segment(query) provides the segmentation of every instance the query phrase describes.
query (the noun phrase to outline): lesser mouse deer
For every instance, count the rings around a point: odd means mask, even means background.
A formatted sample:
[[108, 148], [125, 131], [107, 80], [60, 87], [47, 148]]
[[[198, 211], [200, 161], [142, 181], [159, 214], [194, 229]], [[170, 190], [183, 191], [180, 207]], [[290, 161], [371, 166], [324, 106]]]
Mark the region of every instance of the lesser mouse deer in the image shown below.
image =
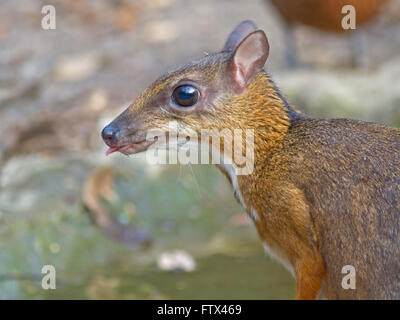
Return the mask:
[[[157, 128], [167, 133], [170, 129], [169, 122], [175, 120], [180, 131], [200, 133], [204, 129], [252, 129], [254, 133], [254, 168], [251, 174], [238, 175], [226, 165], [218, 164], [232, 184], [237, 198], [251, 218], [265, 247], [291, 270], [296, 279], [296, 299], [310, 299], [325, 297], [331, 299], [400, 299], [400, 130], [376, 124], [346, 119], [323, 120], [309, 118], [289, 105], [263, 68], [270, 52], [266, 34], [250, 21], [244, 21], [232, 31], [222, 51], [181, 67], [162, 76], [147, 89], [119, 116], [103, 129], [102, 136], [109, 148], [108, 153], [118, 151], [129, 154], [145, 151], [153, 142], [146, 139], [147, 131]], [[342, 286], [344, 266], [351, 266], [355, 272], [355, 289]], [[219, 151], [224, 154], [222, 142]]]

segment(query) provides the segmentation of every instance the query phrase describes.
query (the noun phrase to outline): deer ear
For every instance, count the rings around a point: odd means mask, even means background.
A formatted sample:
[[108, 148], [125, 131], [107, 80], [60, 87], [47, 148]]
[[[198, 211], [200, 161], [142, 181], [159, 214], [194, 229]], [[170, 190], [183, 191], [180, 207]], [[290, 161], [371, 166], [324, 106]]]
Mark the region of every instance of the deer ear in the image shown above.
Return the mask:
[[234, 51], [238, 45], [242, 42], [244, 38], [254, 31], [258, 30], [257, 26], [256, 25], [253, 21], [249, 20], [245, 20], [235, 27], [235, 28], [231, 33], [228, 38], [224, 46], [223, 51]]
[[231, 56], [229, 63], [228, 70], [238, 92], [242, 92], [246, 88], [257, 73], [262, 70], [269, 54], [269, 45], [268, 40], [265, 34], [262, 30], [256, 30], [251, 33], [240, 42]]

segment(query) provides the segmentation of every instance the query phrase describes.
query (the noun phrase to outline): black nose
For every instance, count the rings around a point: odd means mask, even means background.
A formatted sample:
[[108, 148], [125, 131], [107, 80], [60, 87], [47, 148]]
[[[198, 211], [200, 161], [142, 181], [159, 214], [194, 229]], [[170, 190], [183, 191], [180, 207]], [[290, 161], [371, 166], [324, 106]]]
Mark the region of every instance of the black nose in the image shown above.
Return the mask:
[[110, 124], [104, 128], [102, 132], [102, 137], [106, 144], [110, 146], [115, 145], [117, 144], [119, 136], [120, 131], [117, 127], [116, 129], [112, 124]]

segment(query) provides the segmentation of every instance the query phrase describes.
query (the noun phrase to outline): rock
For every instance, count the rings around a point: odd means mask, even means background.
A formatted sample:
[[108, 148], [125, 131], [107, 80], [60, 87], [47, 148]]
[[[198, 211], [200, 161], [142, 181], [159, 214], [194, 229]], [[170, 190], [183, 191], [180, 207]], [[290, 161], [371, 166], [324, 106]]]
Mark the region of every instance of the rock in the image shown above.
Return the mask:
[[400, 95], [397, 89], [400, 85], [400, 59], [397, 58], [387, 62], [378, 69], [369, 71], [361, 70], [350, 72], [339, 70], [334, 71], [330, 70], [306, 70], [300, 69], [285, 73], [277, 73], [276, 81], [288, 98], [289, 102], [298, 107], [312, 117], [333, 118], [351, 118], [382, 123], [394, 126], [399, 125], [399, 111]]
[[95, 89], [91, 94], [88, 100], [87, 104], [88, 108], [96, 112], [101, 111], [107, 106], [109, 99], [107, 91], [103, 89]]
[[57, 81], [64, 82], [71, 82], [81, 80], [89, 77], [93, 75], [98, 72], [103, 65], [105, 61], [99, 55], [87, 53], [86, 54], [76, 55], [78, 56], [67, 57], [61, 58], [56, 64], [54, 68], [54, 76]]
[[146, 37], [148, 42], [157, 43], [163, 42], [167, 42], [177, 38], [179, 34], [179, 29], [175, 22], [171, 21], [163, 20], [150, 23], [146, 28]]
[[158, 268], [164, 271], [180, 271], [191, 272], [196, 269], [196, 265], [195, 261], [191, 255], [182, 250], [174, 250], [176, 251], [162, 253], [157, 260], [157, 264]]

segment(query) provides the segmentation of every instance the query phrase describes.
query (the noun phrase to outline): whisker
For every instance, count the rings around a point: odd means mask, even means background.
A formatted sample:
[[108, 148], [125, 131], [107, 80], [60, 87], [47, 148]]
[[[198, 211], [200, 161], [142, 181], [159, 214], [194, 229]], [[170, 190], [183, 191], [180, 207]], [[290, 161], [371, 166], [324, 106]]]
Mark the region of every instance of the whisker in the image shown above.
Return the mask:
[[193, 169], [192, 165], [193, 164], [189, 162], [189, 166], [192, 174], [193, 179], [195, 183], [197, 192], [199, 197], [202, 198], [203, 196], [202, 191], [201, 193], [201, 189], [196, 176]]
[[171, 116], [177, 118], [182, 119], [185, 117], [181, 116], [180, 116], [169, 111], [164, 107], [163, 106], [159, 108], [165, 113]]

